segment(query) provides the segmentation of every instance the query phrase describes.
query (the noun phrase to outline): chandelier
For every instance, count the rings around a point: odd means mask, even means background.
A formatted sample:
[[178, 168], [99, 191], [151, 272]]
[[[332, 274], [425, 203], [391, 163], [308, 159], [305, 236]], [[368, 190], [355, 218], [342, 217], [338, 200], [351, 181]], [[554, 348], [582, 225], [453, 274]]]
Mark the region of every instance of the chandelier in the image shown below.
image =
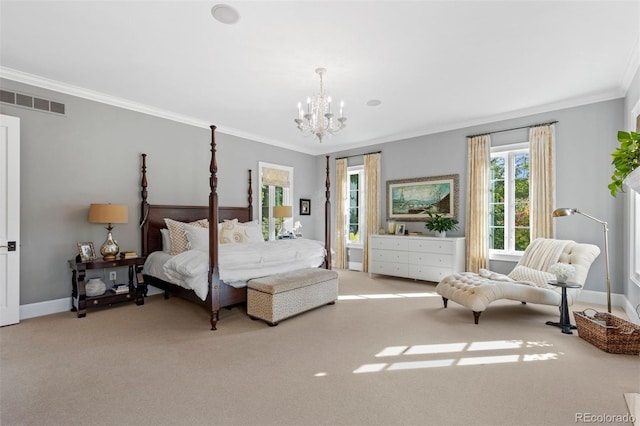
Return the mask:
[[318, 68], [314, 71], [319, 75], [320, 81], [320, 92], [312, 97], [307, 97], [307, 107], [305, 113], [300, 102], [298, 102], [298, 117], [294, 120], [298, 128], [303, 134], [308, 135], [312, 134], [316, 136], [321, 143], [326, 134], [332, 135], [340, 131], [346, 126], [345, 122], [347, 119], [343, 115], [344, 102], [340, 101], [339, 117], [335, 119], [331, 106], [332, 98], [324, 93], [323, 82], [323, 76], [326, 72], [326, 68]]

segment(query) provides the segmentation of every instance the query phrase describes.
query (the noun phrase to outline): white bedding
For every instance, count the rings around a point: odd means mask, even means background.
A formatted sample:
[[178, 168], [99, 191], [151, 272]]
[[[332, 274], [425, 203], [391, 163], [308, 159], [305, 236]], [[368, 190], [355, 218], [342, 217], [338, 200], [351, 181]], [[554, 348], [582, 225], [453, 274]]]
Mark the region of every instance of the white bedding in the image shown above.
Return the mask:
[[[254, 243], [232, 244], [220, 244], [219, 249], [219, 270], [220, 280], [235, 287], [241, 287], [246, 286], [246, 282], [251, 279], [311, 267], [318, 267], [324, 262], [325, 254], [324, 244], [319, 241], [307, 239], [291, 239]], [[189, 250], [174, 256], [159, 252], [152, 253], [145, 262], [144, 273], [192, 290], [204, 301], [208, 293], [208, 252], [197, 250]]]

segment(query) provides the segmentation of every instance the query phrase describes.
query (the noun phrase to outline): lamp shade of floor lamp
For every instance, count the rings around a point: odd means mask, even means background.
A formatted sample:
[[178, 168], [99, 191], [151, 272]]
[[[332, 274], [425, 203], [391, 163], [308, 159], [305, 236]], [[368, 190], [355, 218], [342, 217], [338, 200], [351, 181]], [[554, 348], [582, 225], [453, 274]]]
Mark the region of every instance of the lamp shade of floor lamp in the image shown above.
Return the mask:
[[607, 304], [608, 312], [611, 313], [611, 293], [610, 286], [609, 263], [608, 236], [608, 227], [607, 222], [598, 219], [585, 213], [580, 211], [576, 208], [557, 208], [553, 213], [553, 217], [559, 217], [570, 216], [574, 214], [578, 214], [586, 217], [590, 219], [603, 225], [604, 239], [605, 264], [606, 270], [606, 278], [607, 300]]
[[100, 252], [105, 260], [114, 260], [119, 252], [119, 247], [112, 235], [112, 224], [121, 224], [128, 223], [128, 206], [116, 204], [91, 204], [89, 210], [89, 223], [96, 223], [107, 224], [107, 236], [105, 241], [101, 247]]

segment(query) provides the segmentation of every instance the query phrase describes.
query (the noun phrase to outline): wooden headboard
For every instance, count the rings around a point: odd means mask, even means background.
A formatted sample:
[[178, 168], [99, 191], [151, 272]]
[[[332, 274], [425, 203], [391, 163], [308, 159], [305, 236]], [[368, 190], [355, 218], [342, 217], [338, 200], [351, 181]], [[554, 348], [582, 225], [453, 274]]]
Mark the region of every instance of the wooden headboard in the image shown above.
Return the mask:
[[[152, 252], [162, 250], [162, 240], [160, 230], [167, 227], [163, 219], [168, 218], [182, 222], [191, 222], [202, 219], [208, 218], [209, 212], [209, 206], [189, 206], [167, 205], [148, 205], [148, 214], [142, 230], [142, 255], [146, 256]], [[218, 207], [218, 215], [219, 221], [236, 219], [240, 222], [247, 222], [252, 220], [252, 206], [245, 206], [243, 207]]]

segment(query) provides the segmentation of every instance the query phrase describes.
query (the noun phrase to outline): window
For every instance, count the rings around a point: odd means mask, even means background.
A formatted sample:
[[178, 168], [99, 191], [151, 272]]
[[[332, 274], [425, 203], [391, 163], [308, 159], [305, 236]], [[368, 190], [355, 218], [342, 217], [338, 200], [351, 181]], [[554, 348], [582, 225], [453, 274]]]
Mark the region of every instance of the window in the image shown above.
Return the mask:
[[489, 243], [490, 254], [518, 254], [524, 251], [530, 242], [530, 232], [529, 217], [530, 213], [529, 192], [529, 156], [528, 143], [512, 145], [492, 148], [490, 170]]
[[259, 172], [261, 189], [260, 192], [260, 217], [264, 240], [274, 240], [276, 237], [276, 230], [281, 226], [286, 230], [292, 230], [293, 218], [273, 218], [273, 206], [292, 206], [293, 194], [293, 168], [288, 166], [283, 166], [269, 163], [259, 162]]
[[364, 206], [363, 202], [364, 198], [364, 166], [353, 166], [348, 168], [348, 195], [349, 199], [348, 206], [348, 237], [347, 244], [353, 245], [356, 244], [362, 244], [361, 235], [362, 224], [364, 223]]

